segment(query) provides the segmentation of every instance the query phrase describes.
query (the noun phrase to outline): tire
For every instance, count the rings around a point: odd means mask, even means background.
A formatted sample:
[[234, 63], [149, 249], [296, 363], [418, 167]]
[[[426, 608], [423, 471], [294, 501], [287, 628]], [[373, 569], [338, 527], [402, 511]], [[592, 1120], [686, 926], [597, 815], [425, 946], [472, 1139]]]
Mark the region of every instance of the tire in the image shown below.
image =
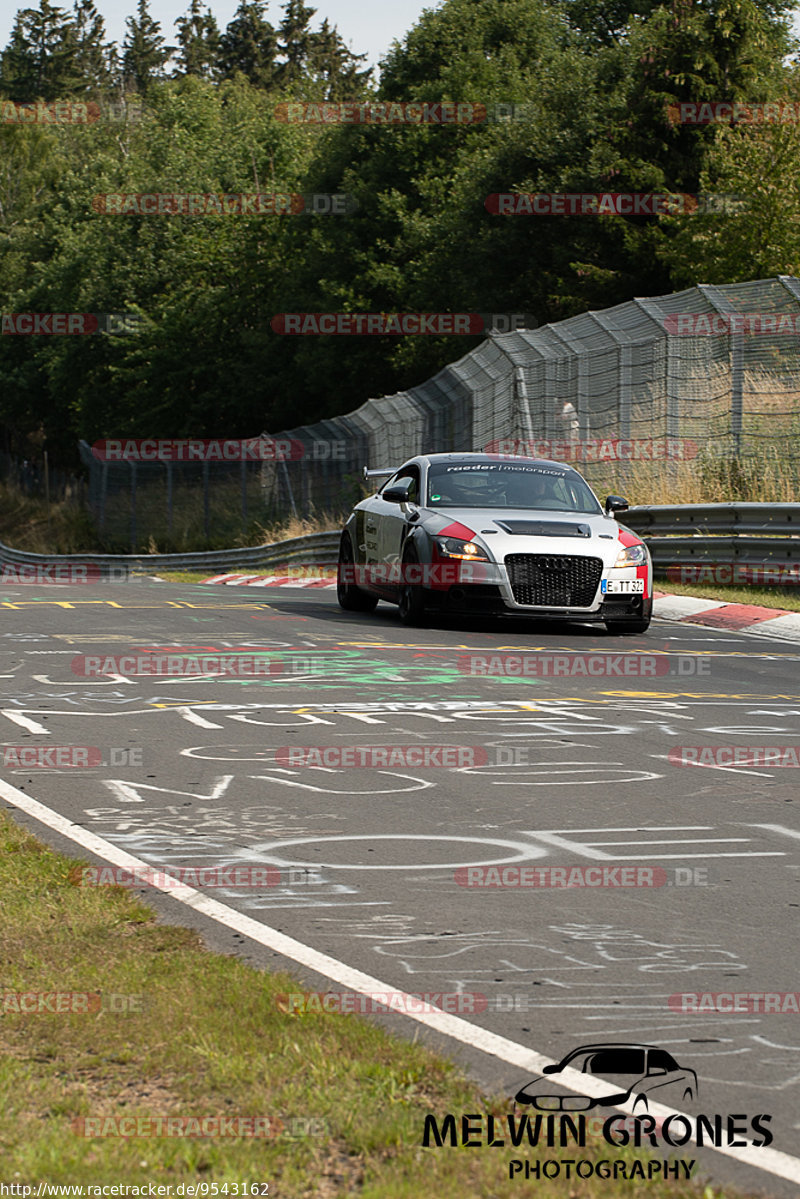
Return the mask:
[[613, 620], [604, 622], [608, 631], [615, 635], [634, 635], [646, 633], [651, 623], [650, 618], [645, 619], [627, 620]]
[[694, 1096], [693, 1092], [691, 1088], [687, 1088], [684, 1092], [682, 1101], [685, 1102], [694, 1100]]
[[645, 1094], [640, 1094], [634, 1102], [634, 1115], [636, 1114], [636, 1110], [639, 1104], [642, 1103], [644, 1108], [645, 1113], [649, 1111], [648, 1099]]
[[[403, 580], [401, 584], [398, 606], [401, 623], [408, 627], [419, 627], [425, 623], [425, 612], [424, 591], [421, 583], [410, 583]], [[402, 560], [403, 572], [408, 565], [419, 565], [419, 556], [414, 546], [410, 545], [405, 549]]]
[[337, 570], [337, 597], [339, 605], [345, 611], [373, 612], [378, 604], [378, 598], [358, 587], [355, 582], [346, 578], [348, 566], [352, 574], [354, 566], [354, 555], [349, 533], [344, 533], [341, 538]]

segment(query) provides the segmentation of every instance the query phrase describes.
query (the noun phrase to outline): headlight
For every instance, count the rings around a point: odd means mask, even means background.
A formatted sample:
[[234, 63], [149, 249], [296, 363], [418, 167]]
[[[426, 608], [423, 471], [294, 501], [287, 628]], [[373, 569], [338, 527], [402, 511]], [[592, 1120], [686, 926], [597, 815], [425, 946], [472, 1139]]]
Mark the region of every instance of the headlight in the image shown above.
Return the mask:
[[435, 543], [441, 555], [445, 557], [470, 561], [489, 561], [488, 556], [484, 550], [473, 542], [452, 538], [444, 538], [436, 537]]
[[647, 561], [647, 552], [644, 544], [637, 544], [626, 548], [622, 550], [614, 564], [614, 568], [619, 568], [638, 565]]

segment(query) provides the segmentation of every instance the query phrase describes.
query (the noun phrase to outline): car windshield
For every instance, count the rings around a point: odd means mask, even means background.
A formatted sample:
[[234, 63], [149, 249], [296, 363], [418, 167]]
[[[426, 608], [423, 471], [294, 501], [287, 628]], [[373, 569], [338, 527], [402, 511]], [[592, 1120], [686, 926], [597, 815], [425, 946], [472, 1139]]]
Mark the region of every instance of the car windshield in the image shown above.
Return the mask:
[[428, 474], [428, 506], [435, 508], [455, 507], [548, 510], [563, 512], [600, 513], [602, 509], [588, 486], [575, 471], [552, 466], [504, 463], [448, 463], [431, 465]]
[[611, 1047], [588, 1050], [584, 1048], [575, 1051], [559, 1064], [558, 1070], [569, 1068], [593, 1075], [624, 1074], [644, 1075], [645, 1071], [645, 1053], [643, 1049], [623, 1046], [611, 1046]]

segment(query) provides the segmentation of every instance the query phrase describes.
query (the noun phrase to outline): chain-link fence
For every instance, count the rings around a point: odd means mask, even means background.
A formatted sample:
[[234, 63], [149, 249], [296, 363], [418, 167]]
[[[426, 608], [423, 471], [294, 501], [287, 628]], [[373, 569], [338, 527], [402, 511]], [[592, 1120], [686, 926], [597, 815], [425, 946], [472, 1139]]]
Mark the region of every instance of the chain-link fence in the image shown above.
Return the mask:
[[85, 480], [75, 473], [49, 467], [46, 457], [21, 459], [0, 451], [0, 483], [28, 497], [67, 503], [77, 506], [85, 504], [87, 497], [87, 485]]
[[[488, 336], [481, 345], [416, 388], [368, 402], [349, 415], [273, 434], [276, 444], [290, 447], [278, 460], [263, 462], [102, 462], [81, 442], [82, 461], [90, 468], [90, 506], [105, 540], [147, 549], [148, 538], [165, 548], [180, 548], [199, 536], [214, 545], [233, 544], [251, 525], [316, 512], [342, 513], [361, 493], [362, 467], [397, 467], [415, 453], [481, 450], [524, 453], [574, 462], [595, 488], [621, 489], [637, 481], [636, 503], [685, 501], [687, 480], [702, 477], [712, 491], [715, 477], [730, 482], [731, 470], [762, 484], [769, 468], [786, 492], [768, 498], [797, 499], [800, 456], [800, 279], [782, 278], [716, 287], [700, 286], [664, 297], [637, 300], [533, 330]], [[739, 498], [766, 499], [763, 493]]]

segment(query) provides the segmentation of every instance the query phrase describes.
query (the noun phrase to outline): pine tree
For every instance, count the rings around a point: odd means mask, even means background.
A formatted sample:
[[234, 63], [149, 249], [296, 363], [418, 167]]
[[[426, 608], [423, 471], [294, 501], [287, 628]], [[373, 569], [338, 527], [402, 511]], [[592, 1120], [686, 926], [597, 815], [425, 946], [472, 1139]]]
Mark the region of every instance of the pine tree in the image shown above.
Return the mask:
[[178, 30], [177, 38], [180, 49], [178, 60], [180, 72], [187, 75], [193, 75], [209, 79], [217, 77], [220, 36], [219, 29], [210, 9], [203, 12], [200, 5], [200, 0], [192, 0], [186, 14], [175, 22]]
[[307, 65], [313, 51], [315, 34], [309, 29], [310, 20], [315, 14], [316, 10], [304, 4], [302, 0], [286, 0], [283, 10], [284, 15], [279, 27], [279, 51], [286, 61], [279, 66], [278, 73], [279, 84], [284, 88], [289, 87], [305, 78]]
[[240, 0], [239, 8], [220, 39], [219, 64], [222, 75], [230, 79], [237, 70], [243, 73], [255, 86], [266, 87], [273, 82], [275, 75], [275, 59], [277, 48], [277, 37], [275, 29], [265, 18], [266, 5], [265, 0]]
[[358, 71], [359, 64], [366, 61], [367, 55], [354, 55], [345, 44], [336, 27], [330, 27], [327, 17], [317, 33], [312, 34], [309, 57], [308, 71], [312, 78], [322, 84], [324, 99], [335, 101], [360, 97], [372, 73], [371, 69]]
[[81, 80], [81, 90], [87, 93], [96, 94], [108, 88], [111, 83], [116, 63], [116, 46], [106, 43], [104, 20], [96, 8], [93, 0], [75, 0], [73, 33], [76, 47], [75, 60], [75, 69]]
[[2, 69], [0, 81], [3, 91], [17, 102], [30, 102], [39, 99], [50, 101], [69, 95], [80, 89], [80, 79], [76, 63], [78, 48], [74, 23], [63, 9], [51, 5], [48, 0], [40, 0], [38, 9], [25, 9], [17, 13], [9, 44], [2, 55]]
[[152, 19], [149, 12], [148, 0], [138, 0], [137, 17], [127, 17], [126, 22], [128, 30], [123, 45], [122, 69], [126, 87], [131, 88], [140, 94], [144, 94], [151, 83], [164, 76], [164, 66], [175, 48], [166, 46], [162, 36], [160, 23]]

